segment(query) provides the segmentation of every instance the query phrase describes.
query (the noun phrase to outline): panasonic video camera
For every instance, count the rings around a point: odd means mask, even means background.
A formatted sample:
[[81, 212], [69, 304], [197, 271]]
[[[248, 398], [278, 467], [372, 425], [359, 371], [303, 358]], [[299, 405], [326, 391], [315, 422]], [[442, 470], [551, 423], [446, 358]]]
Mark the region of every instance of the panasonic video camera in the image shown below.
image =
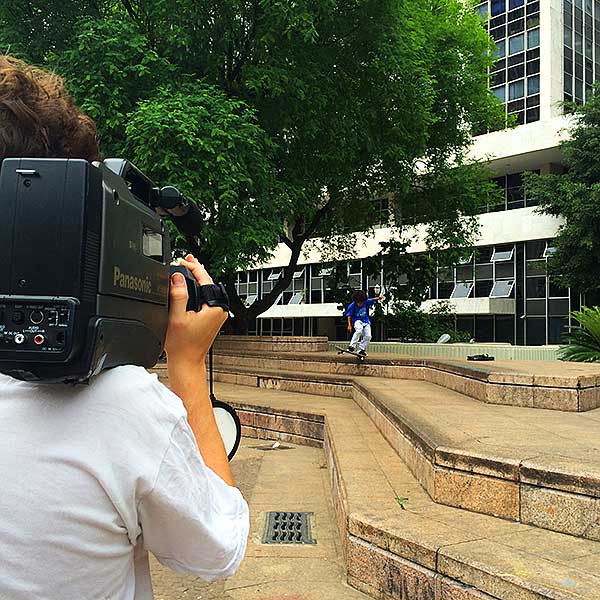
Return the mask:
[[128, 161], [113, 159], [96, 164], [76, 159], [42, 159], [17, 158], [3, 160], [0, 174], [0, 371], [20, 380], [81, 383], [104, 369], [127, 364], [152, 367], [162, 353], [168, 318], [169, 277], [172, 270], [181, 270], [186, 278], [189, 295], [188, 310], [198, 310], [204, 303], [228, 310], [228, 298], [222, 285], [200, 286], [184, 267], [171, 267], [171, 248], [168, 228], [162, 217], [168, 216], [189, 240], [200, 234], [202, 219], [197, 207], [172, 187], [159, 188]]

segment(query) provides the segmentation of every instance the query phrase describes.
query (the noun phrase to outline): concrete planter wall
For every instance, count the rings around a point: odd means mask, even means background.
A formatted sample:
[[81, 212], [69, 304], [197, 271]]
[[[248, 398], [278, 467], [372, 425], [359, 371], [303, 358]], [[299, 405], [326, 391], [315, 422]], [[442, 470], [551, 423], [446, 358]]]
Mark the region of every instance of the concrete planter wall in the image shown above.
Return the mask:
[[[378, 352], [425, 358], [465, 359], [468, 355], [481, 354], [489, 354], [499, 360], [557, 360], [557, 353], [559, 346], [515, 346], [499, 344], [449, 344], [382, 342], [371, 342], [369, 346], [369, 352], [374, 353]], [[329, 342], [329, 350], [334, 351], [336, 345], [346, 346], [349, 342]]]

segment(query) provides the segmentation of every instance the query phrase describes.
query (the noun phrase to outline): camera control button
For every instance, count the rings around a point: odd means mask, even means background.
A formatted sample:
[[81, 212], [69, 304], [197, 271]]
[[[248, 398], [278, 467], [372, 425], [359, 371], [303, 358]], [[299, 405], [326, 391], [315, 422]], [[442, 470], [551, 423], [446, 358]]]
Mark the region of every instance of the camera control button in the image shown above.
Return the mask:
[[40, 324], [43, 320], [44, 319], [44, 315], [42, 311], [39, 310], [35, 310], [30, 313], [30, 317], [29, 317], [31, 322], [36, 325]]
[[24, 322], [25, 316], [23, 312], [23, 311], [18, 310], [14, 310], [12, 314], [12, 319], [13, 323], [17, 324], [21, 324]]

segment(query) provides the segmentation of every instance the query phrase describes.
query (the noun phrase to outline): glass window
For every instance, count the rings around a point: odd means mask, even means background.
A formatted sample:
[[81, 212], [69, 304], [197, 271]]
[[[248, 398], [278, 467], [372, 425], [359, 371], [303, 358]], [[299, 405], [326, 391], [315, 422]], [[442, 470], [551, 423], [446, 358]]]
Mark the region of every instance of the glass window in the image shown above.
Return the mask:
[[246, 306], [249, 307], [258, 299], [258, 296], [256, 295], [251, 295], [247, 297], [245, 303]]
[[295, 271], [293, 277], [294, 279], [298, 279], [304, 276], [305, 269], [303, 268], [300, 269]]
[[494, 252], [491, 258], [491, 262], [501, 262], [508, 261], [512, 260], [514, 252], [514, 247], [506, 250], [498, 248], [494, 250]]
[[546, 314], [546, 301], [543, 299], [539, 299], [537, 300], [527, 300], [526, 307], [526, 312], [528, 316], [542, 316]]
[[475, 274], [476, 280], [489, 280], [493, 279], [493, 264], [485, 264], [481, 265], [476, 266]]
[[511, 10], [515, 8], [517, 8], [524, 5], [524, 0], [509, 0], [509, 10]]
[[438, 283], [438, 299], [449, 299], [454, 289], [454, 283]]
[[506, 98], [505, 85], [498, 87], [492, 89], [492, 91], [497, 98], [502, 102], [506, 102]]
[[476, 253], [476, 263], [487, 263], [491, 262], [491, 258], [493, 253], [493, 247], [489, 246], [487, 247], [481, 247], [477, 248]]
[[475, 320], [475, 338], [477, 342], [492, 342], [494, 338], [493, 335], [494, 325], [494, 321], [493, 317], [487, 317], [477, 316]]
[[477, 9], [478, 13], [481, 18], [487, 19], [488, 15], [488, 6], [487, 1], [485, 4], [480, 5]]
[[481, 298], [482, 297], [489, 297], [493, 287], [494, 283], [492, 280], [478, 280], [475, 284], [475, 297]]
[[526, 293], [528, 298], [546, 298], [546, 277], [529, 277], [526, 281]]
[[496, 42], [496, 49], [494, 55], [497, 58], [502, 58], [505, 56], [506, 50], [506, 40], [503, 39]]
[[554, 255], [557, 249], [548, 242], [547, 241], [546, 246], [543, 255], [546, 259]]
[[528, 49], [537, 48], [540, 44], [540, 28], [535, 28], [537, 29], [532, 29], [527, 32], [527, 45]]
[[509, 84], [509, 100], [514, 100], [519, 99], [524, 97], [524, 79], [519, 81], [513, 82]]
[[511, 280], [507, 281], [499, 281], [495, 283], [490, 293], [490, 297], [503, 298], [508, 298], [511, 296], [514, 286], [514, 281]]
[[561, 299], [550, 299], [548, 302], [548, 312], [550, 316], [567, 316], [570, 311], [570, 303], [568, 298], [563, 298]]
[[513, 279], [515, 276], [514, 265], [514, 261], [510, 260], [510, 261], [495, 262], [495, 277], [497, 280], [502, 279]]
[[447, 267], [443, 267], [438, 269], [438, 277], [440, 281], [447, 282], [453, 282], [454, 280], [454, 272], [452, 268]]
[[526, 318], [526, 345], [545, 345], [546, 341], [546, 322], [545, 318]]
[[496, 316], [495, 321], [495, 340], [493, 341], [504, 343], [514, 343], [514, 316]]
[[275, 269], [269, 274], [268, 279], [270, 281], [278, 280], [282, 273], [282, 271], [277, 269]]
[[303, 300], [304, 296], [304, 292], [296, 292], [289, 301], [288, 304], [292, 305], [297, 304], [301, 304]]
[[546, 242], [542, 240], [535, 241], [530, 241], [526, 243], [526, 249], [527, 259], [537, 259], [542, 258], [546, 247]]
[[454, 299], [455, 298], [467, 298], [470, 296], [473, 289], [473, 283], [469, 282], [464, 282], [462, 283], [457, 283], [454, 288], [450, 297]]
[[568, 318], [565, 317], [561, 318], [549, 318], [548, 339], [548, 344], [559, 344], [565, 342], [564, 337], [568, 330], [568, 324], [569, 326]]
[[521, 18], [511, 22], [510, 21], [507, 28], [507, 32], [509, 36], [523, 31], [525, 30], [525, 20]]
[[524, 34], [520, 34], [509, 38], [509, 55], [513, 55], [523, 51], [525, 47], [525, 43]]
[[496, 16], [506, 11], [506, 0], [492, 0], [491, 3], [491, 14], [492, 16]]
[[526, 71], [527, 75], [534, 75], [539, 73], [540, 71], [540, 62], [538, 58], [537, 60], [533, 60], [528, 62], [526, 66]]
[[509, 82], [524, 78], [525, 73], [525, 64], [521, 64], [516, 66], [509, 68], [507, 73]]
[[551, 281], [549, 285], [549, 292], [548, 296], [551, 298], [569, 298], [569, 289], [562, 287]]
[[456, 267], [456, 280], [460, 282], [469, 281], [473, 280], [473, 267], [472, 263], [467, 265], [461, 265]]
[[541, 258], [537, 260], [533, 260], [527, 261], [526, 273], [528, 276], [541, 275], [545, 275], [547, 271], [547, 262]]
[[540, 93], [540, 79], [539, 75], [527, 78], [527, 91], [528, 95], [534, 95]]

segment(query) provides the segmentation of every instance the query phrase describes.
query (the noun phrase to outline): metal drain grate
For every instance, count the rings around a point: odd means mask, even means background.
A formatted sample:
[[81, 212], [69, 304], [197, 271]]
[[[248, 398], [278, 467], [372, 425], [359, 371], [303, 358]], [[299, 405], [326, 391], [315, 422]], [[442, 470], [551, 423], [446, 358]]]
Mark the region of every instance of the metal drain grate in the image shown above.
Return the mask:
[[263, 544], [316, 544], [317, 542], [312, 538], [310, 527], [310, 517], [314, 513], [302, 512], [269, 512], [268, 516], [266, 529], [263, 539]]

